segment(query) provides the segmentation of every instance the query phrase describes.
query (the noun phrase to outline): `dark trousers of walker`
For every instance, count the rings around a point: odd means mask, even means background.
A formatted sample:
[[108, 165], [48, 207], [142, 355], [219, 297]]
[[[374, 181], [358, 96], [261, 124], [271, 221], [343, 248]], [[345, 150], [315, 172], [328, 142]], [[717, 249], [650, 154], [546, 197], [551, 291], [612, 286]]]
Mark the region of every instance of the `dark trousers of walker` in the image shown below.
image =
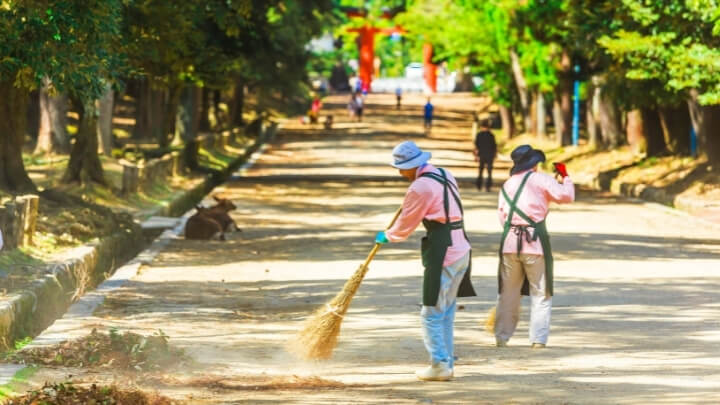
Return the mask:
[[[485, 190], [490, 191], [492, 184], [492, 178], [493, 160], [487, 160], [481, 159], [479, 164], [479, 168], [478, 177], [476, 183], [477, 189], [480, 190], [484, 187], [482, 186], [485, 185]], [[487, 168], [487, 178], [484, 182], [483, 177], [483, 173]]]

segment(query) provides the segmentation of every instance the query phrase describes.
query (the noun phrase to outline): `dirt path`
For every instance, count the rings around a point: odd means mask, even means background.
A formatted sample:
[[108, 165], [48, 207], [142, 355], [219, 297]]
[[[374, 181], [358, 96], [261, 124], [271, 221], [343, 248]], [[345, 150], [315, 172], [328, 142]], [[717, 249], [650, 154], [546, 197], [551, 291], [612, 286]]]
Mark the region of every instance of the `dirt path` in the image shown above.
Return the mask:
[[[225, 242], [174, 241], [128, 285], [110, 295], [94, 316], [75, 320], [67, 334], [87, 334], [96, 325], [146, 333], [161, 329], [198, 364], [181, 370], [166, 370], [164, 377], [114, 375], [108, 371], [41, 369], [31, 381], [60, 380], [70, 373], [82, 381], [108, 381], [140, 385], [192, 403], [512, 403], [720, 403], [720, 308], [715, 287], [720, 280], [720, 231], [690, 217], [654, 206], [584, 193], [576, 204], [555, 209], [548, 221], [556, 254], [556, 290], [550, 348], [531, 352], [527, 340], [527, 312], [523, 316], [517, 334], [508, 348], [497, 349], [480, 325], [495, 299], [499, 226], [496, 214], [497, 194], [479, 193], [471, 185], [475, 171], [471, 153], [469, 111], [485, 100], [459, 95], [434, 98], [439, 118], [430, 137], [421, 134], [421, 97], [405, 96], [408, 108], [396, 113], [393, 96], [370, 95], [364, 123], [348, 123], [344, 97], [331, 97], [325, 108], [335, 114], [336, 127], [330, 132], [288, 123], [275, 144], [260, 158], [255, 167], [217, 191], [234, 199], [240, 209], [234, 215], [244, 232]], [[310, 312], [337, 293], [371, 248], [374, 232], [383, 228], [402, 199], [406, 186], [387, 165], [392, 146], [408, 137], [434, 153], [433, 161], [463, 178], [466, 223], [474, 251], [473, 274], [479, 297], [462, 301], [456, 324], [458, 361], [455, 381], [443, 383], [418, 382], [412, 372], [426, 364], [419, 320], [421, 272], [419, 260], [419, 231], [407, 242], [382, 248], [345, 319], [335, 358], [324, 363], [300, 363], [285, 352], [284, 347]], [[501, 164], [497, 176], [506, 175], [507, 164]]]

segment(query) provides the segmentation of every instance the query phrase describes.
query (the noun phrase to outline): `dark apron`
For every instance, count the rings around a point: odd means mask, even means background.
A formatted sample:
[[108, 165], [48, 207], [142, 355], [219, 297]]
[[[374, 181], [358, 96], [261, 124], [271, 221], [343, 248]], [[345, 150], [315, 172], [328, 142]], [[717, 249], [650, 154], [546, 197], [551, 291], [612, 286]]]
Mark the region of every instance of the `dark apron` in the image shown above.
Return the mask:
[[[424, 219], [423, 224], [427, 232], [426, 236], [422, 238], [421, 247], [422, 263], [425, 269], [423, 283], [423, 306], [435, 306], [439, 295], [443, 265], [448, 247], [452, 245], [451, 230], [462, 229], [465, 237], [469, 241], [465, 232], [463, 221], [450, 222], [449, 211], [449, 193], [452, 194], [460, 210], [464, 214], [461, 202], [455, 190], [455, 185], [448, 180], [443, 169], [438, 169], [442, 175], [434, 173], [424, 173], [419, 177], [428, 177], [442, 184], [444, 188], [443, 204], [446, 219], [445, 223]], [[471, 261], [459, 287], [457, 297], [477, 296], [470, 281], [471, 271]]]
[[[534, 172], [530, 171], [525, 176], [513, 199], [510, 198], [503, 187], [501, 193], [510, 207], [509, 214], [505, 223], [501, 240], [499, 252], [498, 283], [498, 293], [502, 293], [502, 282], [501, 273], [503, 266], [503, 249], [505, 241], [511, 229], [515, 229], [518, 239], [518, 255], [522, 250], [523, 237], [529, 242], [539, 239], [541, 243], [545, 261], [545, 271], [546, 293], [551, 296], [553, 295], [553, 259], [549, 236], [546, 225], [545, 219], [539, 222], [535, 222], [521, 210], [517, 206], [517, 202], [524, 188], [527, 181]], [[528, 226], [513, 226], [512, 219], [515, 213], [528, 223]], [[521, 291], [521, 295], [529, 295], [529, 283], [526, 275], [524, 281]], [[528, 228], [533, 228], [532, 235]]]

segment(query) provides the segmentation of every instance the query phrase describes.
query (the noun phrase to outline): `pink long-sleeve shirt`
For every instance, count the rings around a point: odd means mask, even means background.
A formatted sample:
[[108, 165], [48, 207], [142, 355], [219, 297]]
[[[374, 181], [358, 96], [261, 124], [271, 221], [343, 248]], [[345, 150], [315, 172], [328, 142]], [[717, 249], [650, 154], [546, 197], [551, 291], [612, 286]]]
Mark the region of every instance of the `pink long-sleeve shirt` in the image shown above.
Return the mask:
[[[438, 169], [429, 163], [418, 168], [417, 177], [411, 184], [407, 191], [402, 207], [402, 212], [392, 228], [386, 231], [386, 236], [391, 243], [406, 240], [424, 219], [445, 223], [446, 220], [443, 201], [444, 196], [443, 185], [435, 180], [420, 175], [427, 172], [432, 172], [441, 175]], [[452, 244], [447, 250], [443, 265], [447, 266], [461, 259], [471, 248], [461, 229], [451, 231]], [[462, 220], [462, 213], [451, 192], [448, 192], [450, 222]], [[448, 180], [457, 186], [457, 182], [449, 172], [445, 170]], [[459, 197], [459, 192], [455, 190]]]
[[[535, 172], [529, 177], [516, 206], [536, 223], [545, 219], [548, 214], [550, 202], [569, 203], [575, 200], [575, 189], [570, 177], [565, 177], [562, 183], [557, 182], [553, 177], [545, 173]], [[505, 183], [503, 187], [512, 201], [527, 171], [512, 175]], [[539, 239], [530, 242], [523, 240], [521, 253], [537, 255], [543, 255], [541, 243]], [[498, 213], [502, 226], [506, 223], [510, 208], [501, 191], [499, 195]], [[503, 253], [517, 253], [517, 235], [511, 230], [508, 235], [503, 246]], [[511, 224], [516, 225], [530, 225], [524, 220], [514, 213]]]

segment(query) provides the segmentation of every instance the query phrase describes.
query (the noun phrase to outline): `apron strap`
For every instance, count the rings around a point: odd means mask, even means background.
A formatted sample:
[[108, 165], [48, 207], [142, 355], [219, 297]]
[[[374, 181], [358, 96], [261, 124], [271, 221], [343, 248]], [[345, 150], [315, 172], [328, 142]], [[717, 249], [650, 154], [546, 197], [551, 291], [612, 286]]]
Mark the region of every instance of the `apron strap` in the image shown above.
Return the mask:
[[436, 173], [428, 172], [424, 173], [419, 177], [427, 177], [432, 179], [440, 183], [444, 186], [444, 208], [446, 219], [446, 223], [450, 224], [449, 215], [449, 192], [453, 197], [460, 210], [462, 215], [464, 216], [464, 210], [461, 201], [457, 192], [457, 186], [452, 182], [448, 180], [445, 170], [439, 167], [438, 170], [441, 174], [440, 176]]
[[449, 196], [448, 191], [452, 196], [461, 212], [461, 214], [464, 218], [464, 210], [457, 191], [457, 185], [450, 181], [447, 177], [445, 170], [441, 168], [437, 168], [440, 174], [429, 172], [424, 173], [419, 177], [428, 177], [440, 183], [444, 186], [444, 201], [443, 201], [446, 220], [446, 224], [450, 225], [451, 230], [463, 229], [464, 238], [470, 242], [464, 228], [464, 220], [450, 222], [449, 211]]
[[512, 201], [503, 187], [501, 190], [503, 196], [506, 200], [510, 207], [510, 211], [505, 225], [509, 230], [514, 213], [515, 214], [517, 211], [519, 216], [523, 217], [523, 216], [527, 217], [524, 213], [520, 214], [521, 212], [517, 207], [517, 202], [529, 178], [533, 172], [529, 171], [524, 177]]

